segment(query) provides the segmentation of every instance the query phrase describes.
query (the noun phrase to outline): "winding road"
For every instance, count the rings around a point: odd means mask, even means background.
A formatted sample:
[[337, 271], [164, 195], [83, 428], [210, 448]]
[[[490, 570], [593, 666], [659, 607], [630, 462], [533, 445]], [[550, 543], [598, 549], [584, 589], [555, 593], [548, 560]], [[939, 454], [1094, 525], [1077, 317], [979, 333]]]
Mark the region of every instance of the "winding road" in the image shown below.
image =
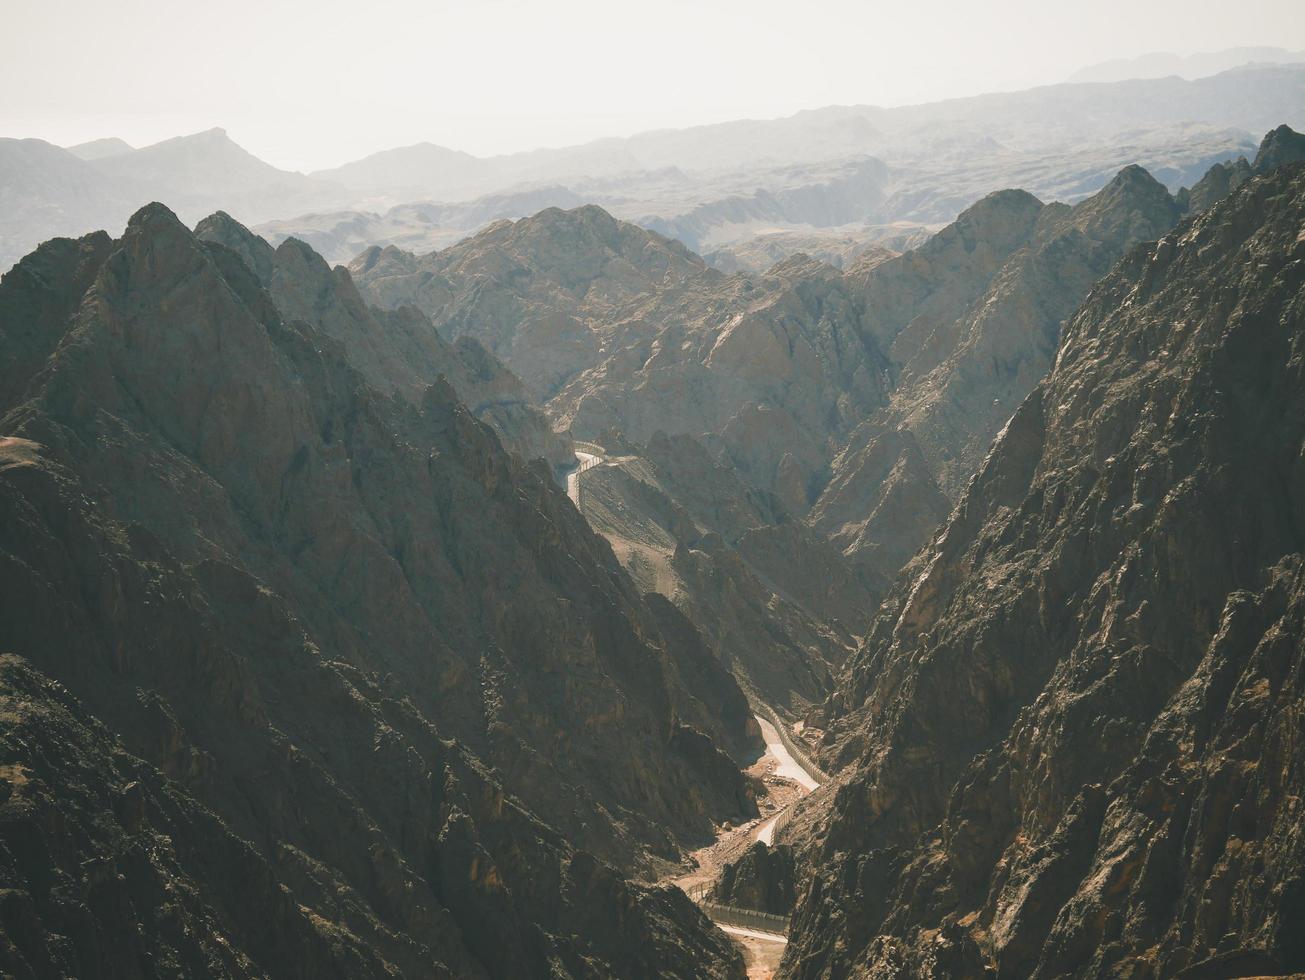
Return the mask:
[[787, 937], [780, 934], [759, 931], [720, 923], [716, 923], [717, 927], [726, 933], [779, 944], [787, 944]]
[[[805, 795], [815, 790], [820, 784], [791, 754], [774, 724], [757, 713], [754, 717], [758, 724], [768, 753], [776, 762], [774, 774], [798, 784]], [[566, 483], [568, 495], [582, 514], [580, 477], [586, 471], [604, 462], [606, 458], [601, 447], [595, 444], [575, 442], [576, 468], [567, 474]], [[781, 933], [761, 931], [723, 922], [717, 918], [716, 923], [722, 930], [733, 935], [758, 941], [785, 944], [788, 939]], [[760, 825], [754, 838], [771, 847], [776, 828], [780, 821], [793, 808], [791, 803]]]
[[577, 442], [576, 446], [584, 445], [595, 452], [583, 451], [577, 448], [573, 451], [578, 464], [575, 469], [567, 475], [567, 493], [577, 508], [581, 510], [580, 497], [580, 475], [589, 469], [602, 463], [605, 457], [597, 445]]
[[[766, 744], [767, 752], [777, 760], [775, 774], [797, 783], [807, 793], [814, 791], [820, 784], [809, 775], [789, 752], [774, 725], [759, 715], [754, 715]], [[759, 827], [756, 839], [770, 847], [773, 843], [773, 836], [776, 824], [785, 811], [780, 811]]]

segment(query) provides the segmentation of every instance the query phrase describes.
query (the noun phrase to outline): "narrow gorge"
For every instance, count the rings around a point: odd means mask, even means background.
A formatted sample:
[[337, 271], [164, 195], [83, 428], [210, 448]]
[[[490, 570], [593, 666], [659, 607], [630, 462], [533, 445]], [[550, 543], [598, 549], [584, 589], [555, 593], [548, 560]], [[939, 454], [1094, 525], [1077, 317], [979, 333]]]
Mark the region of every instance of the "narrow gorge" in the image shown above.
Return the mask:
[[[165, 76], [185, 119], [242, 91], [240, 126], [264, 118], [264, 139], [373, 141], [394, 105], [461, 112], [510, 82], [514, 126], [544, 125], [536, 94], [579, 71], [597, 119], [607, 91], [666, 78], [665, 20], [605, 9], [625, 40], [592, 45], [591, 15], [511, 4], [458, 11], [315, 11], [319, 32], [283, 43], [298, 12], [243, 7], [248, 37], [216, 47], [227, 12], [209, 11], [193, 66], [175, 71], [176, 25], [193, 13], [144, 0], [158, 49], [100, 46], [141, 10], [77, 9], [55, 45], [42, 9], [0, 15], [23, 38], [0, 73], [41, 57], [99, 69], [42, 131], [80, 139], [0, 138], [0, 977], [34, 980], [222, 977], [658, 980], [1164, 980], [1305, 976], [1305, 134], [1305, 46], [1125, 58], [1003, 92], [688, 125], [478, 155], [423, 141], [296, 171], [264, 162], [221, 127], [151, 141], [173, 102], [142, 100]], [[1038, 24], [948, 4], [946, 23], [973, 74]], [[796, 42], [759, 78], [759, 51], [710, 48], [760, 92], [805, 56]], [[903, 85], [938, 61], [871, 11], [824, 20], [883, 30], [913, 54]], [[1214, 10], [1179, 19], [1194, 37], [1238, 15], [1296, 34], [1292, 15]], [[130, 109], [121, 134], [84, 133], [69, 104], [104, 122], [111, 91]], [[308, 52], [351, 65], [349, 86], [313, 89]], [[1065, 51], [1100, 25], [1047, 6]], [[1127, 12], [1138, 38], [1158, 36], [1140, 7]], [[753, 10], [737, 34], [779, 28]], [[54, 79], [31, 111], [64, 100]]]

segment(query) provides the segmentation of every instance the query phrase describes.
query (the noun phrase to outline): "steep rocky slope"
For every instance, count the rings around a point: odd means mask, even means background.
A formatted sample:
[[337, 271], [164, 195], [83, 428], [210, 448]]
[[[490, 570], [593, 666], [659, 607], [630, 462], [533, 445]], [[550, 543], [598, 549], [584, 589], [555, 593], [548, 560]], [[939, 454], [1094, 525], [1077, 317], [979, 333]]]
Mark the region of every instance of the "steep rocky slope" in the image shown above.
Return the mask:
[[773, 496], [751, 490], [691, 437], [657, 435], [643, 448], [609, 435], [605, 462], [582, 473], [582, 511], [589, 523], [609, 540], [618, 558], [642, 589], [668, 597], [697, 626], [709, 648], [749, 690], [780, 711], [799, 716], [827, 697], [833, 675], [854, 647], [866, 611], [878, 593], [842, 561], [838, 551], [791, 516]]
[[493, 427], [506, 447], [527, 459], [545, 457], [556, 470], [574, 465], [574, 452], [569, 437], [557, 435], [518, 379], [472, 338], [461, 338], [452, 345], [443, 340], [425, 316], [411, 306], [387, 312], [366, 305], [347, 271], [337, 266], [334, 270], [305, 243], [288, 238], [275, 248], [220, 211], [198, 223], [194, 232], [202, 240], [218, 242], [236, 251], [256, 274], [286, 317], [304, 320], [340, 344], [368, 382], [382, 392], [396, 392], [417, 403], [432, 380], [443, 375], [475, 415]]
[[[1127, 247], [1169, 231], [1182, 213], [1178, 202], [1143, 170], [1130, 166], [1098, 194], [1075, 206], [1047, 205], [1018, 190], [989, 195], [919, 249], [892, 257], [868, 254], [845, 271], [796, 255], [758, 276], [722, 275], [674, 245], [590, 208], [542, 213], [421, 259], [393, 250], [372, 251], [353, 266], [366, 295], [389, 306], [414, 301], [430, 311], [441, 329], [480, 336], [547, 395], [553, 417], [586, 438], [618, 432], [632, 461], [587, 474], [586, 514], [644, 588], [661, 592], [688, 614], [724, 661], [778, 709], [799, 715], [822, 694], [895, 574], [944, 520], [995, 433], [1050, 366], [1063, 320]], [[710, 458], [670, 448], [707, 446]]]
[[861, 278], [865, 322], [887, 353], [896, 381], [889, 405], [859, 427], [832, 466], [831, 480], [812, 510], [812, 522], [847, 550], [891, 576], [927, 538], [975, 470], [996, 432], [1052, 364], [1061, 325], [1096, 280], [1134, 243], [1159, 238], [1177, 222], [1181, 208], [1162, 186], [1139, 167], [1129, 167], [1098, 194], [1076, 206], [1044, 205], [1021, 192], [1002, 192], [974, 205], [958, 222], [909, 255], [877, 265]]
[[[626, 869], [647, 869], [753, 809], [737, 767], [725, 753], [746, 748], [747, 703], [675, 611], [645, 601], [542, 468], [517, 462], [439, 381], [416, 403], [375, 390], [322, 325], [291, 317], [236, 250], [195, 236], [156, 204], [140, 211], [116, 244], [101, 234], [47, 245], [0, 280], [0, 323], [6, 351], [0, 477], [0, 649], [26, 659], [6, 666], [6, 861], [16, 919], [5, 918], [10, 955], [77, 974], [113, 928], [129, 928], [149, 954], [229, 973], [487, 975], [733, 974], [738, 963], [685, 900], [625, 884], [608, 865], [571, 848], [575, 843]], [[265, 916], [250, 916], [251, 888], [280, 897]], [[206, 828], [227, 827], [223, 855], [205, 850]], [[56, 800], [88, 801], [60, 818]], [[97, 802], [125, 798], [112, 817]]]
[[[244, 809], [265, 803], [240, 826], [218, 807], [207, 807], [181, 784], [202, 769], [212, 778], [217, 762], [187, 741], [188, 736], [157, 694], [139, 689], [141, 732], [129, 729], [128, 742], [144, 739], [172, 758], [162, 771], [125, 748], [123, 734], [104, 727], [61, 685], [13, 654], [0, 656], [0, 875], [5, 884], [0, 932], [0, 970], [15, 977], [98, 976], [350, 977], [655, 976], [742, 978], [740, 959], [679, 891], [635, 887], [531, 817], [461, 749], [438, 738], [411, 709], [330, 665], [300, 677], [338, 709], [321, 727], [313, 753], [282, 737], [251, 757], [259, 769], [237, 791]], [[375, 744], [365, 757], [356, 757], [359, 738]], [[212, 719], [220, 725], [228, 710], [217, 707]]]
[[370, 300], [386, 309], [411, 304], [426, 313], [453, 339], [470, 333], [507, 364], [536, 394], [545, 399], [599, 359], [609, 340], [602, 324], [614, 317], [628, 318], [627, 306], [648, 306], [670, 291], [679, 292], [705, 270], [705, 264], [681, 245], [615, 219], [596, 207], [582, 207], [569, 212], [551, 208], [523, 221], [498, 223], [452, 248], [418, 257], [392, 247], [365, 251], [348, 267]]
[[[368, 298], [387, 306], [417, 303], [450, 335], [475, 335], [546, 396], [557, 424], [607, 445], [614, 462], [582, 476], [585, 513], [643, 589], [660, 592], [691, 618], [715, 655], [778, 709], [800, 713], [825, 698], [830, 676], [852, 647], [883, 578], [869, 581], [799, 522], [809, 500], [808, 485], [836, 449], [841, 412], [861, 411], [845, 388], [876, 390], [877, 371], [854, 378], [867, 353], [842, 315], [849, 307], [837, 270], [798, 258], [757, 279], [724, 276], [676, 243], [615, 219], [594, 207], [569, 212], [551, 211], [492, 229], [447, 251], [419, 258], [391, 249], [371, 251], [350, 267]], [[802, 338], [803, 348], [793, 354], [788, 334]], [[804, 566], [828, 575], [802, 575]]]
[[471, 332], [544, 399], [557, 422], [584, 438], [614, 429], [642, 445], [659, 432], [711, 436], [713, 449], [753, 486], [777, 493], [793, 513], [805, 513], [811, 488], [847, 432], [885, 399], [882, 358], [859, 337], [856, 308], [838, 271], [810, 260], [791, 259], [762, 277], [725, 276], [677, 244], [589, 207], [567, 212], [551, 210], [514, 224], [497, 226], [449, 250], [420, 258], [387, 249], [366, 254], [350, 267], [368, 299], [385, 307], [416, 304], [452, 337]]
[[1253, 162], [1248, 162], [1244, 156], [1226, 163], [1216, 164], [1186, 192], [1179, 195], [1191, 213], [1200, 213], [1224, 198], [1253, 175], [1266, 173], [1280, 166], [1305, 160], [1305, 136], [1283, 124], [1266, 134], [1259, 146]]
[[848, 769], [808, 858], [818, 870], [802, 887], [784, 973], [794, 977], [927, 975], [1201, 977], [1277, 975], [1305, 969], [1305, 839], [1300, 809], [1305, 663], [1305, 401], [1305, 171], [1297, 165], [1251, 180], [1203, 215], [1129, 254], [1091, 293], [1064, 330], [1054, 368], [1013, 415], [944, 529], [906, 568], [831, 702], [826, 763]]
[[[1127, 247], [1167, 232], [1182, 212], [1179, 203], [1142, 169], [1129, 166], [1099, 193], [1073, 207], [1044, 203], [1019, 190], [985, 197], [922, 247], [892, 258], [868, 253], [844, 272], [798, 255], [758, 276], [723, 275], [660, 239], [590, 208], [569, 212], [548, 211], [422, 259], [391, 250], [369, 252], [352, 266], [366, 296], [384, 306], [417, 303], [450, 333], [473, 332], [541, 394], [554, 418], [585, 438], [612, 429], [643, 445], [659, 431], [699, 438], [750, 486], [775, 495], [785, 510], [835, 542], [873, 581], [887, 582], [943, 519], [997, 430], [1051, 364], [1061, 322]], [[576, 269], [558, 267], [559, 249]]]

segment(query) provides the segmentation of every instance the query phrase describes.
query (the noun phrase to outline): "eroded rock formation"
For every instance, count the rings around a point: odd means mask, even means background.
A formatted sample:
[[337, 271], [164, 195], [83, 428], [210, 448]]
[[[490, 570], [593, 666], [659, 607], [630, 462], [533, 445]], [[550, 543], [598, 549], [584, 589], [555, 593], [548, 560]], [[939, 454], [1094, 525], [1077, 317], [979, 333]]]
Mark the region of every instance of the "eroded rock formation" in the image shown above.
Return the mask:
[[787, 976], [902, 975], [1033, 977], [1122, 975], [1136, 977], [1277, 975], [1305, 969], [1305, 849], [1300, 808], [1305, 621], [1302, 347], [1305, 342], [1305, 170], [1289, 166], [1246, 182], [1209, 211], [1129, 255], [1093, 289], [1064, 331], [1053, 368], [1014, 414], [944, 528], [903, 572], [829, 706], [826, 765], [845, 768], [829, 817], [812, 842], [785, 967]]
[[438, 379], [418, 397], [391, 396], [370, 381], [330, 331], [384, 325], [351, 299], [347, 274], [329, 272], [302, 249], [272, 257], [273, 290], [237, 250], [189, 232], [164, 206], [138, 212], [119, 242], [100, 234], [46, 245], [0, 280], [5, 385], [0, 397], [0, 650], [5, 651], [1, 821], [6, 971], [85, 975], [109, 948], [124, 976], [171, 970], [249, 975], [739, 975], [739, 959], [682, 895], [628, 884], [620, 871], [652, 870], [712, 833], [716, 822], [755, 812], [732, 753], [746, 749], [747, 703], [683, 618], [647, 603], [540, 464], [524, 464]]

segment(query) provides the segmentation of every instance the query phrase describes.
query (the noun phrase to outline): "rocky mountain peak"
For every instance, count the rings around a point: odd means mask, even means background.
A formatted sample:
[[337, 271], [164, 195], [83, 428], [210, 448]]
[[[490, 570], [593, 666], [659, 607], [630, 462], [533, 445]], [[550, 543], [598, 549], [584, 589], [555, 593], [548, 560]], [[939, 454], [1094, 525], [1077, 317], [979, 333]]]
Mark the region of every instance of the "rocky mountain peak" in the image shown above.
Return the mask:
[[[423, 317], [374, 312], [341, 301], [342, 280], [300, 242], [279, 248], [269, 291], [232, 247], [251, 242], [225, 217], [203, 222], [210, 239], [189, 232], [168, 207], [140, 208], [119, 241], [54, 242], [0, 283], [0, 349], [4, 355], [0, 451], [0, 611], [5, 648], [26, 659], [1, 664], [5, 763], [38, 769], [42, 776], [0, 800], [0, 868], [26, 904], [24, 939], [0, 947], [0, 964], [57, 962], [65, 975], [90, 973], [95, 954], [69, 921], [114, 923], [160, 961], [190, 963], [219, 917], [235, 975], [308, 969], [316, 975], [654, 975], [738, 977], [737, 959], [684, 896], [627, 884], [620, 873], [657, 869], [722, 822], [755, 813], [732, 752], [746, 745], [747, 702], [689, 625], [644, 599], [544, 470], [511, 457], [454, 385], [433, 376], [413, 402], [393, 397], [371, 378], [417, 348], [459, 364]], [[75, 881], [107, 859], [115, 898], [69, 909], [13, 845], [24, 834], [53, 843], [45, 857]], [[38, 761], [9, 695], [19, 689], [76, 760]], [[195, 895], [171, 941], [141, 912], [159, 891], [182, 886]], [[134, 832], [169, 834], [167, 855], [123, 858], [122, 841]], [[41, 831], [57, 806], [77, 832], [56, 842]], [[481, 351], [477, 382], [502, 384]], [[92, 798], [125, 802], [94, 812]]]
[[125, 233], [143, 236], [162, 236], [165, 240], [178, 241], [190, 238], [190, 232], [171, 209], [162, 203], [155, 201], [142, 206], [129, 218]]
[[1267, 133], [1261, 143], [1252, 166], [1255, 173], [1264, 173], [1276, 167], [1305, 160], [1305, 134], [1299, 133], [1284, 124]]
[[1203, 177], [1186, 192], [1186, 207], [1191, 214], [1199, 214], [1211, 207], [1256, 174], [1265, 174], [1280, 166], [1305, 160], [1305, 137], [1284, 124], [1267, 133], [1262, 139], [1253, 164], [1248, 162], [1244, 156], [1231, 161], [1214, 163]]
[[1173, 226], [1181, 216], [1183, 208], [1166, 188], [1145, 169], [1135, 164], [1121, 170], [1103, 189], [1073, 207], [1068, 217], [1068, 223], [1097, 241], [1108, 240], [1128, 244], [1157, 238]]
[[250, 231], [223, 211], [218, 211], [198, 222], [194, 230], [195, 235], [199, 240], [216, 242], [229, 248], [241, 257], [265, 287], [271, 285], [275, 261], [275, 251], [266, 240]]
[[[705, 263], [681, 244], [627, 222], [619, 221], [597, 205], [586, 205], [575, 209], [548, 208], [531, 217], [503, 226], [489, 228], [480, 236], [488, 243], [498, 244], [528, 266], [554, 270], [573, 279], [576, 287], [597, 275], [608, 262], [615, 260], [630, 263], [634, 272], [661, 277], [671, 274], [682, 277], [695, 274], [705, 268]], [[562, 256], [567, 256], [566, 265], [558, 263]]]
[[1042, 201], [1022, 190], [1009, 189], [994, 192], [987, 195], [963, 211], [954, 222], [919, 249], [923, 253], [935, 253], [943, 251], [953, 240], [962, 243], [967, 250], [973, 250], [980, 242], [986, 250], [999, 253], [1012, 251], [1024, 243], [1030, 233], [1043, 207]]
[[1110, 182], [1092, 197], [1107, 207], [1120, 199], [1140, 203], [1162, 204], [1169, 201], [1170, 196], [1164, 185], [1154, 178], [1150, 172], [1140, 165], [1133, 164], [1121, 169]]

